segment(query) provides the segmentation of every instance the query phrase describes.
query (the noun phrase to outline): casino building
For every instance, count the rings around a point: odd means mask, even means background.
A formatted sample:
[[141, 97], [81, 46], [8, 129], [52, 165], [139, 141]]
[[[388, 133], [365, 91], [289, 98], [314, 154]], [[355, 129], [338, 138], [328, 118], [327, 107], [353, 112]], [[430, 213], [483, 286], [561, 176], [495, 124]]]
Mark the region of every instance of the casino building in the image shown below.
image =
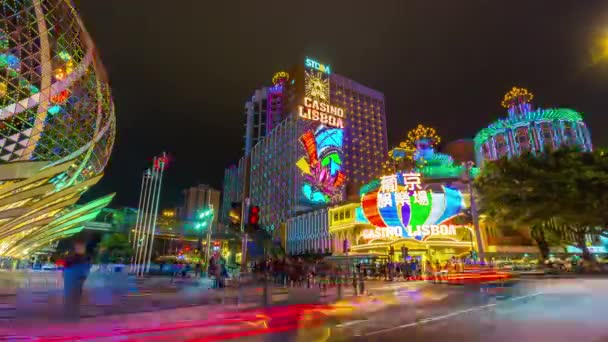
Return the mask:
[[[235, 197], [249, 197], [252, 204], [259, 206], [261, 211], [260, 222], [263, 227], [271, 231], [278, 231], [281, 224], [298, 215], [345, 202], [349, 196], [356, 196], [358, 187], [372, 180], [380, 174], [387, 155], [386, 121], [384, 97], [382, 93], [333, 72], [333, 68], [306, 57], [303, 63], [295, 65], [286, 72], [279, 72], [273, 79], [273, 85], [255, 93], [255, 101], [259, 102], [260, 113], [256, 114], [255, 102], [249, 101], [246, 105], [246, 132], [253, 132], [252, 139], [245, 138], [245, 151], [249, 150], [247, 144], [251, 143], [250, 153], [245, 155], [239, 163], [238, 171], [233, 168], [225, 172], [225, 185], [238, 191], [231, 191]], [[223, 205], [242, 199], [224, 199]], [[264, 125], [265, 131], [263, 137], [260, 125]], [[249, 129], [249, 122], [254, 122], [254, 127]]]
[[501, 105], [507, 109], [507, 117], [496, 121], [480, 131], [475, 137], [475, 149], [478, 164], [482, 166], [485, 161], [490, 161], [505, 157], [509, 158], [529, 152], [535, 154], [565, 146], [577, 146], [583, 151], [592, 151], [591, 136], [581, 114], [574, 110], [566, 108], [535, 109], [532, 105], [533, 94], [524, 88], [513, 87], [504, 97]]

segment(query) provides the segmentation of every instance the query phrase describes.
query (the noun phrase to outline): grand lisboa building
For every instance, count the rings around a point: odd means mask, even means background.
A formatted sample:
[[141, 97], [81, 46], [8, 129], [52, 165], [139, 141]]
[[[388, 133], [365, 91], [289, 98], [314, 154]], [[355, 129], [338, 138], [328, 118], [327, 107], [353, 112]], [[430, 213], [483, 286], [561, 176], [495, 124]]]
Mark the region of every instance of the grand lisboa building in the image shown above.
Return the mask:
[[86, 221], [92, 218], [111, 201], [113, 194], [84, 205], [75, 206], [83, 192], [100, 180], [112, 149], [115, 131], [114, 108], [104, 69], [98, 57], [96, 49], [71, 0], [3, 0], [0, 4], [0, 256], [22, 258], [60, 239], [79, 232]]
[[583, 151], [592, 151], [591, 136], [581, 114], [574, 110], [565, 108], [533, 109], [531, 102], [534, 94], [523, 88], [513, 87], [505, 96], [501, 104], [508, 110], [508, 117], [498, 120], [480, 131], [475, 138], [475, 148], [477, 164], [481, 166], [483, 162], [499, 159], [503, 157], [508, 158], [526, 153], [539, 153], [564, 146], [577, 146]]

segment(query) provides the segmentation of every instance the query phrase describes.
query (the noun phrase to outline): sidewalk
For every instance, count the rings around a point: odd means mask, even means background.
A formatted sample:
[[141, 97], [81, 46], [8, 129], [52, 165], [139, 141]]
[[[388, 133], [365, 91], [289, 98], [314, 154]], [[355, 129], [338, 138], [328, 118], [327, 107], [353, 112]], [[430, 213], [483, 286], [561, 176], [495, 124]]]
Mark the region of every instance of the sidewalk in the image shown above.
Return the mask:
[[[120, 336], [150, 336], [150, 334], [175, 334], [180, 336], [173, 341], [181, 341], [190, 330], [223, 333], [230, 331], [251, 329], [251, 324], [270, 314], [301, 306], [310, 307], [314, 310], [346, 310], [346, 312], [356, 312], [383, 306], [382, 300], [376, 300], [392, 293], [399, 288], [429, 286], [424, 282], [412, 282], [408, 283], [396, 282], [372, 281], [365, 283], [366, 292], [371, 295], [356, 296], [351, 286], [344, 286], [340, 296], [337, 287], [330, 287], [323, 291], [317, 286], [305, 287], [270, 287], [267, 306], [263, 306], [264, 290], [258, 283], [250, 287], [207, 290], [186, 287], [174, 294], [159, 294], [137, 297], [144, 300], [127, 305], [132, 309], [136, 309], [140, 312], [115, 312], [111, 314], [87, 316], [85, 314], [79, 322], [65, 322], [58, 318], [45, 320], [19, 319], [9, 322], [0, 323], [0, 340], [21, 337], [41, 337], [47, 340], [63, 340], [95, 339], [114, 341]], [[149, 312], [141, 312], [143, 307], [134, 307], [159, 300], [158, 296], [171, 296], [171, 298], [185, 298], [185, 301], [179, 303], [182, 307], [147, 306]]]
[[[208, 279], [179, 278], [173, 281], [167, 277], [153, 277], [138, 279], [131, 277], [119, 279], [113, 276], [106, 278], [93, 275], [85, 284], [81, 308], [81, 317], [94, 317], [115, 314], [121, 314], [150, 311], [161, 309], [168, 309], [195, 304], [207, 304], [219, 301], [205, 294], [212, 285], [212, 281]], [[0, 322], [20, 320], [29, 321], [61, 321], [61, 316], [56, 313], [63, 313], [63, 290], [62, 286], [40, 287], [19, 287], [10, 292], [0, 295]]]
[[[207, 327], [205, 328], [235, 325], [239, 321], [244, 324], [249, 322], [261, 313], [256, 309], [262, 309], [263, 288], [258, 287], [239, 289], [225, 289], [206, 292], [206, 297], [215, 299], [217, 303], [176, 308], [157, 308], [152, 312], [125, 313], [90, 317], [85, 316], [78, 322], [69, 322], [58, 320], [17, 320], [7, 324], [0, 323], [0, 338], [35, 337], [51, 338], [60, 336], [69, 340], [93, 338], [106, 338], [111, 340], [116, 337], [155, 331]], [[318, 287], [310, 288], [303, 287], [295, 288], [288, 288], [276, 287], [270, 289], [268, 309], [272, 307], [285, 305], [335, 303], [338, 299], [337, 288], [329, 288], [322, 294]], [[352, 289], [344, 288], [342, 299], [353, 298]], [[248, 299], [242, 302], [237, 301], [239, 296]]]

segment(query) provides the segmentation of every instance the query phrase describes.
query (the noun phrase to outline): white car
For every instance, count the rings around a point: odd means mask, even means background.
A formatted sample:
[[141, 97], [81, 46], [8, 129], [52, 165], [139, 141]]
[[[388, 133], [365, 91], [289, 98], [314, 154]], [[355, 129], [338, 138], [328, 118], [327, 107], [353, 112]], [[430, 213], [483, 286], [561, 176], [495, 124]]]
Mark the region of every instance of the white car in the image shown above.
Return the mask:
[[41, 268], [42, 271], [54, 271], [59, 270], [59, 267], [57, 265], [50, 263], [44, 264]]

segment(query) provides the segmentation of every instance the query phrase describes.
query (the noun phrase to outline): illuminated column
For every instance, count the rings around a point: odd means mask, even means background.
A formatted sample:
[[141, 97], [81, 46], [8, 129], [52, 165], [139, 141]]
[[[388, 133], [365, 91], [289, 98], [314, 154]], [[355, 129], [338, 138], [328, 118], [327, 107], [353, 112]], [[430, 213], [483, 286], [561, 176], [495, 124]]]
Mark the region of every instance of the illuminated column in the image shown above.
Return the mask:
[[146, 263], [146, 267], [145, 272], [148, 273], [150, 268], [151, 258], [154, 240], [159, 207], [160, 195], [162, 184], [162, 180], [164, 168], [165, 167], [166, 155], [164, 152], [161, 158], [157, 158], [157, 162], [154, 166], [154, 172], [157, 178], [157, 184], [156, 199], [153, 198], [152, 207], [153, 205], [153, 216], [151, 219], [151, 223], [149, 239], [148, 254], [146, 260], [144, 260]]
[[141, 201], [141, 205], [138, 209], [138, 215], [140, 215], [140, 219], [136, 227], [136, 232], [134, 257], [134, 261], [132, 267], [132, 272], [137, 274], [141, 265], [143, 249], [144, 247], [147, 218], [147, 214], [150, 198], [152, 191], [152, 183], [153, 181], [150, 169], [147, 169], [144, 173], [142, 182], [144, 183], [143, 199]]
[[135, 273], [139, 259], [140, 250], [143, 228], [144, 213], [144, 209], [146, 206], [146, 199], [148, 195], [150, 180], [150, 171], [149, 169], [143, 172], [142, 179], [142, 188], [140, 192], [140, 196], [137, 215], [135, 228], [133, 234], [133, 239], [132, 244], [134, 252], [131, 261], [131, 267], [130, 271]]
[[140, 204], [138, 211], [138, 218], [136, 224], [134, 243], [135, 250], [131, 272], [138, 276], [142, 276], [149, 271], [150, 264], [158, 209], [163, 171], [166, 164], [166, 154], [163, 153], [162, 157], [155, 157], [152, 169], [147, 169], [144, 173], [142, 184], [143, 189], [141, 193]]
[[148, 169], [149, 176], [149, 180], [148, 184], [149, 188], [147, 195], [144, 201], [142, 224], [141, 225], [140, 240], [135, 274], [138, 276], [143, 276], [145, 260], [147, 253], [149, 237], [149, 229], [151, 222], [151, 210], [155, 196], [157, 178], [153, 170]]
[[[139, 261], [137, 267], [137, 272], [136, 272], [138, 276], [143, 276], [145, 269], [146, 261], [148, 252], [149, 242], [151, 238], [150, 233], [150, 229], [152, 225], [152, 221], [153, 217], [152, 212], [152, 208], [153, 208], [157, 190], [158, 176], [156, 170], [153, 168], [151, 172], [150, 190], [148, 196], [147, 205], [144, 210], [143, 236], [140, 250], [141, 250]], [[156, 164], [156, 158], [154, 158], [154, 164]]]
[[[137, 232], [137, 227], [139, 227], [140, 218], [142, 213], [138, 210], [136, 220], [135, 229], [134, 228], [131, 232], [131, 228], [129, 231], [129, 235], [128, 236], [129, 240], [132, 244], [133, 249], [135, 249], [135, 247], [137, 239], [135, 235]], [[141, 208], [143, 196], [143, 192], [145, 188], [146, 179], [145, 174], [145, 172], [143, 178], [142, 176], [142, 181], [138, 205], [138, 209], [140, 208]], [[131, 261], [132, 263], [133, 261], [133, 256]]]

